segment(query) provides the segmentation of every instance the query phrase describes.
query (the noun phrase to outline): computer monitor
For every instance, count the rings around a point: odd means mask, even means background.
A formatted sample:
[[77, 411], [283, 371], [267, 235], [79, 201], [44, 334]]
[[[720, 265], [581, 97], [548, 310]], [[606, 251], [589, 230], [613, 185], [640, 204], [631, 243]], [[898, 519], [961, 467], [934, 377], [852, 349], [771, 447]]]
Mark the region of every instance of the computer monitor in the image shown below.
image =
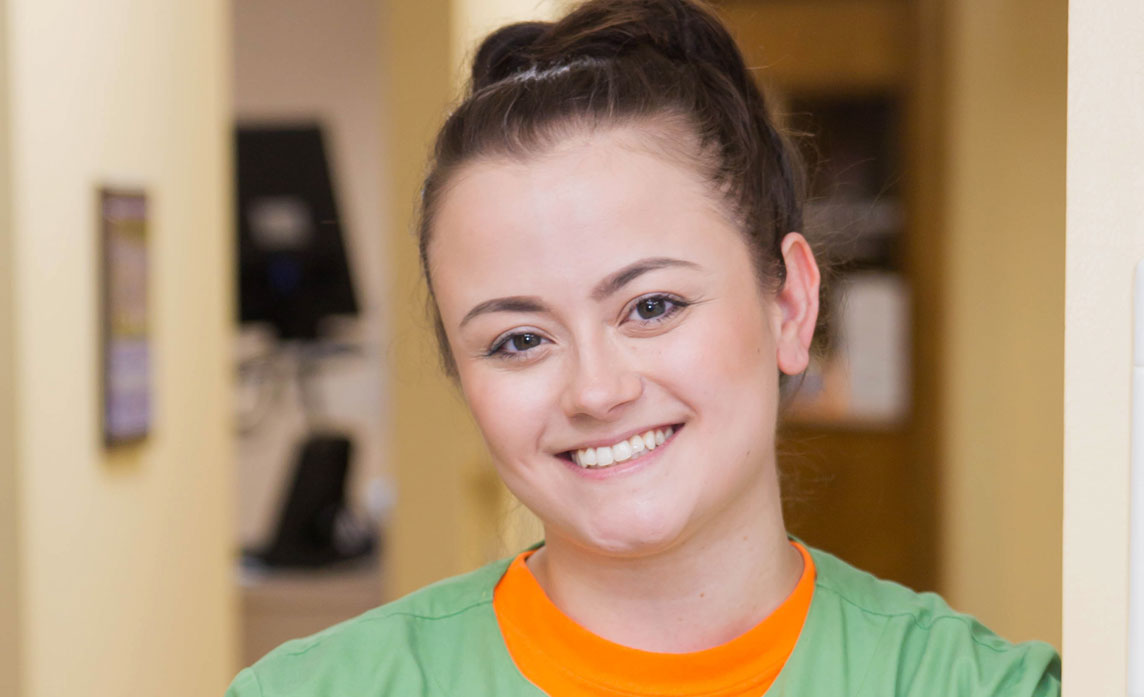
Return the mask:
[[282, 340], [314, 340], [320, 337], [323, 320], [333, 315], [357, 315], [358, 305], [346, 257], [343, 223], [339, 216], [321, 129], [316, 123], [290, 126], [240, 125], [236, 133], [236, 198], [240, 308], [241, 323], [264, 322], [273, 326]]

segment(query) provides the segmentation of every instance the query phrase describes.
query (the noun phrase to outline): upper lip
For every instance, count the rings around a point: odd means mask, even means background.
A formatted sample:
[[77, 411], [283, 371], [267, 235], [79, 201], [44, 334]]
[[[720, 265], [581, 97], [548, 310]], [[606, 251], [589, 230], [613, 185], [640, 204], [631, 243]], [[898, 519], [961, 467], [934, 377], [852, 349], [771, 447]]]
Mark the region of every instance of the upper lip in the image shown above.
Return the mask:
[[641, 435], [650, 431], [660, 430], [676, 426], [679, 422], [666, 422], [656, 425], [642, 427], [619, 433], [615, 436], [610, 436], [579, 444], [558, 452], [562, 453], [601, 447], [610, 447], [624, 440], [629, 440], [634, 436]]

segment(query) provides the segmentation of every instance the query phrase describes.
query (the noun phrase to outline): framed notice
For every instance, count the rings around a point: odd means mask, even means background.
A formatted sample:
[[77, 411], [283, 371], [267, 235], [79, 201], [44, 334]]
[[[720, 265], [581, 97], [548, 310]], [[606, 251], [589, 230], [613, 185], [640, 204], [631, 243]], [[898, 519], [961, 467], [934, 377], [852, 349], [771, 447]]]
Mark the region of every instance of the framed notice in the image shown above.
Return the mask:
[[105, 445], [112, 446], [143, 440], [150, 432], [152, 415], [151, 355], [148, 321], [149, 273], [148, 248], [148, 207], [145, 193], [137, 190], [100, 189], [99, 196], [102, 248], [101, 298], [102, 302], [102, 419]]

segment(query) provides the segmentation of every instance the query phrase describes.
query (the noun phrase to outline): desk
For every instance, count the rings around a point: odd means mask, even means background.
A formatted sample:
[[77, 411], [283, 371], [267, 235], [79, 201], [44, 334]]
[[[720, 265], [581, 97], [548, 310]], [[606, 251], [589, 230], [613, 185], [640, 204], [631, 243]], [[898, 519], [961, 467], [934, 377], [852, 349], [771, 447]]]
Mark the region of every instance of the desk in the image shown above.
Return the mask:
[[238, 571], [241, 611], [241, 645], [243, 665], [249, 665], [286, 640], [306, 636], [366, 611], [381, 603], [383, 596], [381, 562], [375, 557], [348, 566], [317, 570], [277, 569], [243, 564]]

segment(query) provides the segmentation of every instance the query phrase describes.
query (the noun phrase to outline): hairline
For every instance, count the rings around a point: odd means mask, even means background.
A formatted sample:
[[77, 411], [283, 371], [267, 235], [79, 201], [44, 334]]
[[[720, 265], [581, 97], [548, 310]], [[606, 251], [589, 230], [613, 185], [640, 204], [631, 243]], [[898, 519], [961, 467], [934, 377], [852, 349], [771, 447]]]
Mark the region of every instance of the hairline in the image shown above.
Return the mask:
[[716, 188], [718, 183], [706, 159], [718, 156], [705, 153], [690, 117], [681, 113], [664, 112], [655, 114], [618, 117], [606, 122], [582, 117], [570, 117], [557, 124], [552, 124], [531, 143], [522, 143], [516, 147], [502, 145], [474, 154], [450, 168], [435, 194], [433, 209], [428, 211], [426, 255], [428, 277], [427, 282], [432, 293], [431, 250], [437, 237], [433, 230], [439, 210], [452, 191], [463, 179], [482, 167], [501, 164], [524, 165], [557, 156], [602, 135], [621, 135], [613, 143], [628, 152], [650, 156], [663, 162], [689, 171], [700, 177], [702, 193], [711, 205], [712, 210], [734, 227], [751, 244], [741, 217], [731, 210], [733, 203], [730, 197]]

